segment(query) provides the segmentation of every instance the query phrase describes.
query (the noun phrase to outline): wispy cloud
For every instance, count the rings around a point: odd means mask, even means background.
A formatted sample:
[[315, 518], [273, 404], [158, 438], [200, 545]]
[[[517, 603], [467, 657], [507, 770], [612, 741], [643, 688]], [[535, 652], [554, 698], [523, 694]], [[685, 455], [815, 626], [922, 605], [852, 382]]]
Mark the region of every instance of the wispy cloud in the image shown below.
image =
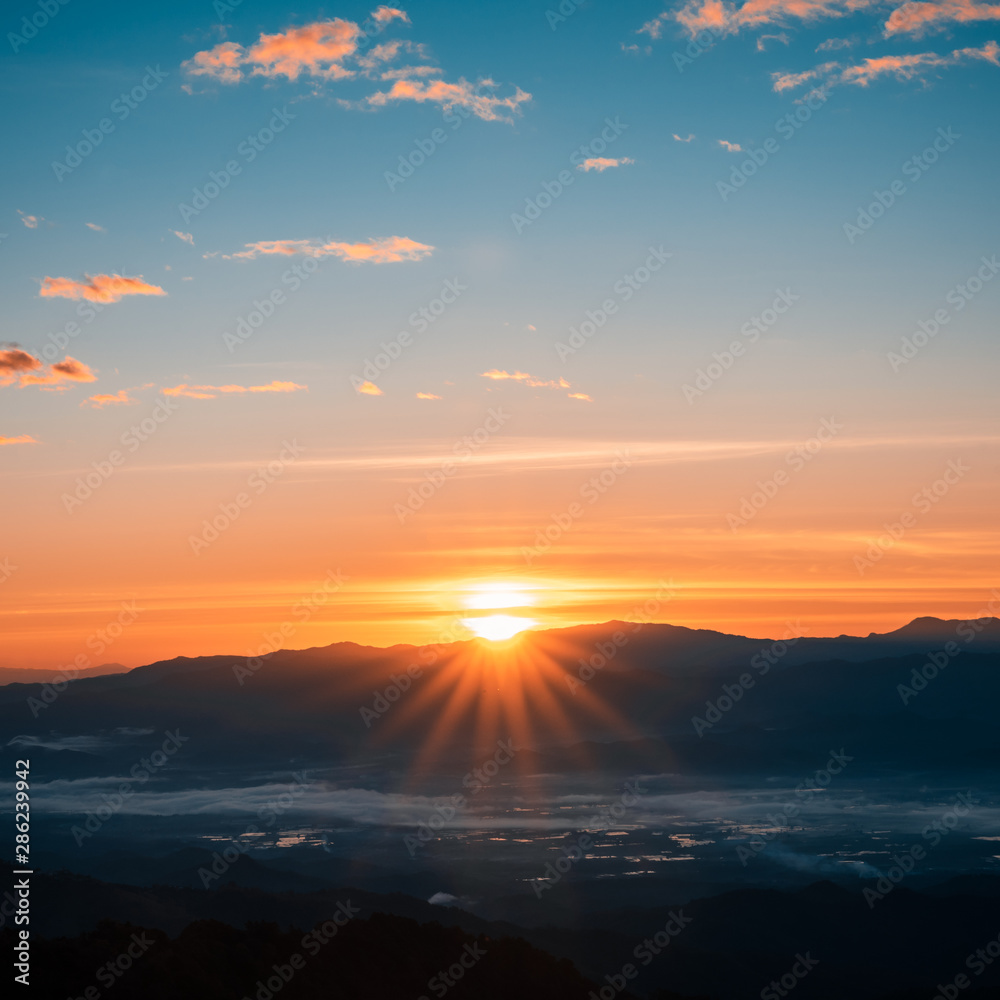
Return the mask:
[[168, 230], [179, 239], [193, 246], [194, 246], [194, 239], [192, 234], [176, 230]]
[[[188, 76], [233, 85], [252, 77], [296, 81], [303, 77], [326, 83], [369, 78], [395, 81], [388, 91], [377, 91], [356, 102], [342, 101], [344, 106], [370, 108], [404, 100], [437, 103], [445, 109], [459, 105], [484, 120], [509, 120], [531, 96], [517, 88], [511, 97], [499, 97], [483, 91], [496, 89], [492, 80], [484, 79], [475, 84], [461, 78], [456, 84], [440, 80], [423, 82], [418, 78], [442, 74], [441, 70], [427, 62], [424, 46], [404, 40], [388, 40], [373, 46], [361, 46], [367, 35], [359, 24], [342, 18], [332, 18], [261, 35], [249, 47], [230, 40], [198, 53], [181, 65]], [[394, 21], [409, 24], [409, 15], [401, 9], [382, 5], [370, 17], [383, 29]], [[411, 61], [402, 67], [388, 65], [405, 55]]]
[[374, 383], [370, 381], [366, 381], [357, 386], [357, 392], [360, 394], [375, 396], [380, 396], [384, 395], [383, 391]]
[[0, 435], [0, 446], [23, 444], [35, 444], [40, 443], [31, 435], [27, 434], [23, 434], [18, 436], [10, 437]]
[[135, 398], [131, 396], [129, 390], [124, 389], [112, 394], [97, 394], [87, 398], [80, 405], [99, 409], [111, 405], [126, 405], [138, 402]]
[[20, 210], [17, 210], [17, 213], [20, 217], [23, 224], [26, 228], [33, 229], [37, 229], [41, 221], [45, 221], [44, 217], [27, 214]]
[[441, 399], [441, 396], [432, 393], [418, 392], [417, 391], [416, 396], [417, 399], [428, 400], [437, 400]]
[[772, 73], [773, 89], [778, 92], [796, 88], [808, 83], [821, 82], [826, 87], [844, 84], [864, 86], [883, 76], [891, 76], [903, 82], [921, 78], [937, 70], [972, 61], [981, 60], [1000, 66], [1000, 45], [993, 40], [978, 48], [962, 48], [943, 55], [931, 52], [902, 55], [893, 55], [869, 58], [851, 66], [836, 62], [825, 63], [813, 69], [798, 73]]
[[600, 172], [611, 168], [635, 163], [634, 159], [625, 157], [616, 159], [612, 158], [595, 157], [584, 160], [576, 169], [586, 172], [593, 170]]
[[684, 143], [689, 143], [695, 139], [695, 134], [691, 133], [686, 137], [682, 137], [674, 132], [671, 137], [676, 141]]
[[950, 24], [1000, 20], [1000, 4], [987, 4], [977, 3], [972, 0], [925, 0], [918, 2], [909, 1], [894, 10], [885, 24], [884, 32], [887, 37], [902, 34], [911, 34], [917, 36], [930, 32], [943, 30]]
[[731, 142], [720, 138], [717, 143], [728, 152], [742, 152], [742, 147], [740, 144]]
[[90, 229], [97, 232], [105, 233], [107, 230], [103, 227], [97, 224], [90, 222], [86, 222], [85, 226]]
[[133, 295], [149, 295], [162, 296], [167, 294], [161, 287], [146, 283], [142, 280], [142, 276], [128, 277], [115, 274], [100, 274], [93, 276], [85, 275], [85, 282], [65, 277], [45, 277], [41, 283], [40, 297], [60, 297], [72, 299], [82, 299], [102, 303], [116, 303], [124, 296]]
[[497, 369], [493, 369], [479, 374], [483, 377], [496, 381], [505, 380], [511, 380], [522, 383], [531, 387], [558, 388], [571, 388], [570, 384], [562, 376], [557, 380], [545, 380], [527, 373], [518, 371], [512, 372]]
[[435, 247], [403, 237], [391, 236], [383, 238], [371, 238], [367, 242], [353, 243], [333, 241], [324, 243], [310, 240], [287, 240], [261, 241], [245, 244], [246, 249], [227, 255], [222, 255], [224, 259], [252, 259], [264, 255], [302, 255], [316, 257], [334, 256], [350, 262], [388, 263], [420, 260], [433, 252]]
[[179, 396], [198, 399], [212, 399], [221, 394], [272, 393], [287, 393], [299, 391], [309, 391], [307, 386], [287, 381], [275, 381], [265, 385], [244, 386], [232, 384], [222, 386], [181, 384], [173, 387], [166, 387], [161, 390], [165, 396]]

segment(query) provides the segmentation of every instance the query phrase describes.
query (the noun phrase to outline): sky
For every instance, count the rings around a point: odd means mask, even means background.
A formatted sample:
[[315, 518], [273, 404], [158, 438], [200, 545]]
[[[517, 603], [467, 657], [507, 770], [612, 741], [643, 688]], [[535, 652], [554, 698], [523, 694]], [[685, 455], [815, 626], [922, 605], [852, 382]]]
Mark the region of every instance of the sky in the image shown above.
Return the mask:
[[503, 614], [542, 629], [612, 619], [653, 620], [765, 637], [890, 631], [919, 615], [978, 617], [996, 600], [996, 361], [1000, 7], [963, 0], [876, 3], [829, 0], [455, 4], [293, 6], [249, 0], [143, 5], [54, 1], [6, 7], [1, 85], [8, 118], [0, 212], [0, 456], [5, 529], [0, 551], [2, 665], [57, 668], [351, 641], [425, 644], [473, 635], [477, 616]]

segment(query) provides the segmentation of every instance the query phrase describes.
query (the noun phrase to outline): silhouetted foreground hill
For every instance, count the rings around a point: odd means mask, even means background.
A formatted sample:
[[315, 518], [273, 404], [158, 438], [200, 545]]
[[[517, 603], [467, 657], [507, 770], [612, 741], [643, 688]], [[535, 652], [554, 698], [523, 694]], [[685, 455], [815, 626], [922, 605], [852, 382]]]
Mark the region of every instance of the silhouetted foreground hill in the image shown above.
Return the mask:
[[[218, 890], [117, 886], [73, 875], [35, 875], [37, 932], [46, 937], [34, 951], [34, 965], [45, 988], [31, 994], [57, 1000], [80, 997], [100, 967], [124, 951], [138, 927], [154, 941], [115, 986], [115, 998], [199, 997], [269, 1000], [266, 989], [258, 999], [255, 986], [300, 952], [309, 964], [279, 991], [282, 998], [334, 997], [413, 1000], [444, 995], [428, 983], [478, 944], [488, 952], [447, 995], [459, 998], [588, 998], [591, 990], [616, 984], [637, 996], [731, 1000], [773, 1000], [770, 983], [793, 977], [795, 996], [804, 1000], [934, 1000], [940, 987], [965, 974], [969, 983], [945, 1000], [1000, 998], [1000, 885], [994, 877], [966, 886], [962, 878], [921, 893], [899, 887], [871, 909], [862, 895], [821, 881], [794, 893], [749, 888], [675, 907], [605, 913], [598, 926], [573, 930], [550, 927], [528, 929], [481, 919], [456, 908], [441, 908], [401, 894], [383, 896], [345, 888], [314, 893], [270, 893], [232, 886]], [[304, 940], [303, 928], [334, 929], [334, 917], [345, 923], [322, 949]], [[637, 979], [621, 979], [625, 966], [636, 966]]]
[[[34, 941], [30, 996], [47, 1000], [84, 997], [89, 986], [100, 996], [112, 988], [115, 1000], [217, 1000], [228, 997], [267, 1000], [278, 995], [284, 1000], [411, 1000], [448, 995], [456, 1000], [580, 1000], [597, 986], [586, 981], [567, 960], [558, 960], [516, 938], [472, 937], [459, 930], [378, 913], [367, 919], [350, 916], [346, 907], [309, 931], [283, 930], [271, 923], [254, 923], [241, 930], [216, 921], [198, 921], [172, 939], [162, 932], [108, 921], [78, 938]], [[12, 952], [12, 934], [4, 932], [4, 952]]]

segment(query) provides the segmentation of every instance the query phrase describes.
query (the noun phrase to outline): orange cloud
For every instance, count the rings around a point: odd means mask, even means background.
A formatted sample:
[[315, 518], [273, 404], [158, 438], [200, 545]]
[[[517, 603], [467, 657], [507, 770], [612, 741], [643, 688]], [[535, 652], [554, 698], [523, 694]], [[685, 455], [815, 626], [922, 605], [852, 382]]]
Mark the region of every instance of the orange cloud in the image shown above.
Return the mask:
[[544, 380], [524, 372], [516, 371], [512, 373], [502, 370], [494, 369], [480, 374], [484, 377], [494, 380], [514, 380], [531, 387], [556, 388], [571, 388], [570, 384], [562, 376], [557, 380]]
[[586, 172], [593, 170], [600, 172], [610, 168], [635, 163], [634, 159], [622, 157], [617, 159], [609, 158], [595, 157], [584, 160], [576, 169]]
[[48, 386], [60, 389], [67, 388], [61, 383], [68, 382], [91, 382], [96, 381], [96, 376], [89, 366], [67, 355], [63, 361], [54, 363], [45, 374], [21, 374], [19, 381], [19, 386], [35, 385]]
[[581, 400], [586, 401], [593, 401], [592, 397], [586, 394], [582, 393], [568, 393], [568, 398]]
[[115, 274], [100, 274], [92, 277], [87, 274], [85, 282], [63, 277], [44, 277], [39, 293], [40, 297], [62, 297], [72, 299], [85, 299], [89, 301], [104, 303], [114, 303], [128, 295], [151, 295], [162, 296], [168, 294], [160, 287], [146, 283], [142, 280], [142, 276], [128, 277]]
[[89, 406], [93, 408], [102, 408], [109, 405], [134, 404], [138, 401], [129, 395], [129, 390], [123, 389], [113, 394], [97, 394], [89, 397], [80, 404], [82, 406]]
[[284, 76], [295, 81], [302, 72], [330, 79], [341, 79], [353, 76], [355, 72], [342, 66], [343, 60], [357, 51], [357, 40], [360, 34], [358, 24], [338, 18], [327, 21], [318, 22], [271, 35], [261, 35], [257, 43], [246, 52], [244, 61], [252, 65], [252, 74], [270, 77]]
[[31, 444], [40, 443], [33, 436], [26, 434], [13, 437], [0, 436], [0, 446], [23, 444]]
[[884, 32], [887, 37], [898, 34], [909, 34], [920, 35], [929, 31], [940, 30], [949, 23], [965, 23], [1000, 19], [1000, 5], [975, 3], [971, 0], [930, 0], [930, 2], [914, 2], [910, 1], [894, 10], [885, 25]]
[[327, 242], [323, 243], [306, 240], [291, 240], [261, 241], [244, 245], [248, 249], [229, 255], [222, 255], [226, 259], [252, 259], [262, 255], [304, 255], [316, 257], [333, 256], [352, 262], [386, 263], [419, 260], [433, 252], [434, 247], [399, 236], [392, 236], [384, 238], [373, 238], [364, 243]]
[[215, 398], [219, 394], [265, 393], [272, 392], [285, 393], [303, 390], [308, 391], [308, 387], [292, 382], [275, 380], [266, 385], [244, 386], [232, 384], [220, 386], [182, 384], [172, 387], [162, 388], [162, 393], [167, 396], [179, 396], [200, 399], [208, 399]]
[[451, 83], [441, 80], [422, 82], [415, 80], [397, 80], [388, 91], [375, 93], [364, 100], [363, 104], [370, 106], [383, 106], [391, 102], [409, 100], [420, 103], [427, 102], [438, 103], [445, 111], [457, 106], [465, 108], [483, 120], [512, 122], [512, 116], [520, 112], [523, 103], [531, 100], [531, 95], [516, 87], [513, 97], [500, 98], [478, 92], [482, 87], [491, 88], [496, 85], [490, 80], [482, 80], [475, 86], [463, 78], [457, 83]]
[[17, 213], [21, 218], [21, 220], [25, 227], [32, 229], [37, 228], [40, 222], [45, 220], [39, 216], [29, 215], [17, 209]]
[[905, 55], [884, 56], [866, 59], [857, 64], [848, 66], [834, 62], [826, 63], [811, 70], [793, 74], [772, 73], [773, 89], [778, 92], [799, 87], [803, 84], [823, 78], [826, 87], [842, 84], [865, 86], [882, 76], [890, 75], [903, 82], [921, 77], [936, 69], [946, 68], [972, 60], [984, 60], [1000, 67], [1000, 46], [995, 40], [986, 43], [980, 48], [963, 48], [944, 55], [929, 52]]
[[416, 398], [426, 400], [437, 400], [441, 399], [441, 396], [432, 393], [416, 392]]
[[[735, 33], [744, 28], [755, 28], [772, 24], [784, 25], [793, 19], [808, 23], [822, 19], [843, 17], [880, 2], [880, 0], [750, 0], [738, 7], [727, 0], [689, 0], [673, 17], [693, 36], [707, 30], [720, 34]], [[647, 31], [654, 38], [659, 37], [659, 29]], [[662, 21], [666, 14], [655, 20]], [[647, 30], [648, 25], [639, 30]]]
[[383, 391], [375, 384], [370, 381], [366, 381], [357, 387], [357, 393], [375, 396], [384, 395]]
[[369, 16], [378, 23], [387, 23], [394, 19], [399, 19], [405, 22], [409, 23], [410, 20], [408, 14], [403, 10], [389, 7], [385, 5], [381, 5]]
[[28, 353], [17, 348], [0, 349], [0, 385], [8, 385], [27, 372], [38, 370], [43, 367], [42, 361]]
[[174, 230], [168, 230], [179, 239], [193, 246], [194, 244], [194, 239], [192, 234]]
[[741, 144], [729, 142], [729, 141], [720, 139], [716, 142], [727, 151], [730, 152], [742, 152]]

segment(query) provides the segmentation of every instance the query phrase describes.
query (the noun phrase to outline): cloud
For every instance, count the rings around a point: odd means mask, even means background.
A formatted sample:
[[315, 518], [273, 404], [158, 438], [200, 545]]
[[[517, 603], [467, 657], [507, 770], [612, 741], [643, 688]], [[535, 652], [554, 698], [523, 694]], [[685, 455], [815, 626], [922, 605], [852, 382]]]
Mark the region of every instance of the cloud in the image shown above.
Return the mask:
[[765, 34], [758, 37], [756, 45], [757, 51], [765, 51], [766, 47], [765, 43], [769, 40], [775, 40], [787, 46], [791, 42], [787, 33], [782, 32], [775, 34]]
[[446, 112], [456, 106], [465, 108], [482, 120], [512, 122], [514, 114], [520, 113], [521, 104], [531, 100], [531, 95], [516, 87], [514, 96], [501, 98], [479, 92], [482, 87], [492, 88], [496, 86], [492, 80], [482, 80], [476, 86], [463, 78], [457, 83], [451, 83], [441, 80], [423, 82], [415, 80], [397, 80], [389, 91], [377, 92], [364, 100], [363, 105], [371, 107], [379, 107], [395, 101], [411, 100], [419, 103], [428, 102], [439, 104]]
[[352, 262], [386, 263], [419, 260], [433, 252], [434, 247], [399, 236], [391, 236], [383, 238], [373, 238], [363, 243], [349, 243], [332, 241], [325, 243], [306, 240], [285, 240], [267, 241], [245, 244], [245, 250], [229, 255], [223, 255], [224, 259], [253, 259], [262, 255], [304, 255], [316, 257], [333, 256]]
[[67, 355], [63, 361], [52, 364], [48, 371], [41, 374], [22, 374], [17, 383], [21, 386], [36, 385], [50, 387], [59, 390], [67, 388], [63, 383], [70, 382], [91, 382], [96, 381], [96, 376], [89, 366]]
[[26, 372], [39, 370], [44, 366], [41, 360], [18, 348], [14, 347], [0, 350], [0, 385], [8, 385]]
[[357, 392], [361, 394], [376, 396], [384, 395], [383, 391], [374, 383], [370, 381], [365, 381], [357, 387]]
[[731, 142], [721, 139], [717, 141], [718, 145], [724, 148], [728, 152], [742, 152], [742, 148], [740, 144]]
[[582, 393], [569, 393], [568, 398], [581, 400], [586, 401], [593, 401], [592, 397], [586, 394]]
[[1000, 46], [996, 41], [985, 42], [981, 48], [963, 48], [944, 55], [930, 52], [869, 58], [853, 65], [846, 65], [836, 62], [829, 62], [807, 71], [792, 74], [772, 73], [773, 89], [778, 92], [796, 88], [804, 84], [822, 80], [825, 88], [840, 84], [866, 86], [881, 76], [893, 76], [900, 81], [907, 81], [923, 77], [935, 70], [946, 68], [973, 60], [984, 60], [1000, 67]]
[[817, 46], [815, 51], [831, 51], [853, 47], [854, 40], [833, 37], [824, 41]]
[[135, 404], [138, 401], [129, 395], [129, 390], [123, 389], [113, 394], [98, 394], [87, 398], [80, 405], [99, 409], [109, 405]]
[[104, 233], [108, 231], [103, 227], [94, 223], [88, 222], [85, 223], [86, 227], [94, 231]]
[[23, 444], [35, 444], [40, 443], [32, 436], [27, 434], [23, 434], [15, 437], [8, 437], [0, 435], [0, 446]]
[[682, 137], [675, 133], [671, 135], [673, 139], [679, 142], [685, 143], [689, 143], [696, 138], [693, 133], [689, 134], [686, 138], [682, 138]]
[[229, 40], [199, 52], [181, 65], [187, 75], [233, 85], [251, 77], [296, 81], [305, 76], [325, 82], [377, 78], [395, 81], [389, 91], [378, 91], [357, 102], [341, 101], [347, 107], [371, 108], [402, 100], [431, 101], [446, 109], [460, 105], [482, 119], [510, 121], [530, 95], [516, 88], [514, 96], [502, 98], [482, 93], [483, 88], [495, 88], [493, 81], [484, 78], [475, 85], [461, 78], [456, 84], [438, 80], [424, 84], [413, 79], [443, 72], [428, 63], [391, 67], [387, 66], [403, 54], [426, 59], [424, 46], [403, 40], [389, 40], [373, 46], [362, 44], [396, 20], [409, 24], [410, 19], [404, 10], [381, 5], [370, 16], [374, 31], [342, 17], [318, 21], [272, 34], [262, 34], [248, 47]]
[[308, 387], [292, 382], [275, 380], [266, 385], [244, 386], [232, 384], [220, 386], [182, 384], [172, 387], [166, 387], [161, 390], [165, 396], [179, 396], [200, 399], [212, 399], [221, 394], [270, 393], [286, 393], [300, 391], [308, 391]]
[[514, 380], [531, 387], [560, 388], [571, 388], [570, 384], [563, 377], [556, 380], [545, 380], [524, 372], [516, 371], [512, 373], [505, 370], [493, 369], [479, 374], [492, 380]]
[[[824, 19], [839, 18], [880, 3], [882, 0], [748, 0], [740, 6], [726, 0], [691, 0], [672, 15], [693, 37], [706, 30], [720, 35], [737, 33], [741, 29], [751, 29], [769, 25], [784, 25], [794, 20], [809, 23]], [[661, 20], [667, 15], [660, 15]]]
[[129, 277], [113, 274], [100, 274], [92, 277], [87, 274], [84, 282], [64, 277], [44, 277], [39, 293], [40, 297], [62, 297], [72, 299], [85, 299], [89, 301], [104, 303], [114, 303], [128, 295], [151, 295], [162, 296], [167, 294], [161, 287], [145, 283], [141, 276]]
[[623, 165], [634, 164], [634, 159], [624, 157], [615, 159], [609, 158], [596, 157], [587, 159], [577, 166], [577, 169], [586, 172], [593, 170], [600, 172], [613, 167], [617, 167]]
[[190, 244], [190, 245], [194, 246], [194, 239], [192, 234], [174, 230], [168, 230], [179, 239]]
[[416, 392], [416, 399], [431, 400], [438, 400], [442, 398], [441, 396], [432, 393]]
[[1000, 20], [1000, 4], [982, 4], [969, 0], [930, 0], [926, 2], [914, 2], [910, 0], [893, 11], [884, 27], [886, 37], [899, 34], [911, 34], [918, 36], [928, 32], [943, 30], [948, 24]]
[[29, 215], [17, 209], [17, 214], [19, 215], [24, 226], [30, 229], [38, 228], [40, 222], [45, 221], [44, 217], [39, 216]]
[[61, 389], [66, 387], [61, 383], [70, 382], [90, 382], [96, 380], [96, 376], [87, 365], [69, 356], [47, 368], [40, 359], [16, 347], [0, 350], [0, 385], [10, 385], [16, 382], [21, 387], [33, 385], [44, 386]]

